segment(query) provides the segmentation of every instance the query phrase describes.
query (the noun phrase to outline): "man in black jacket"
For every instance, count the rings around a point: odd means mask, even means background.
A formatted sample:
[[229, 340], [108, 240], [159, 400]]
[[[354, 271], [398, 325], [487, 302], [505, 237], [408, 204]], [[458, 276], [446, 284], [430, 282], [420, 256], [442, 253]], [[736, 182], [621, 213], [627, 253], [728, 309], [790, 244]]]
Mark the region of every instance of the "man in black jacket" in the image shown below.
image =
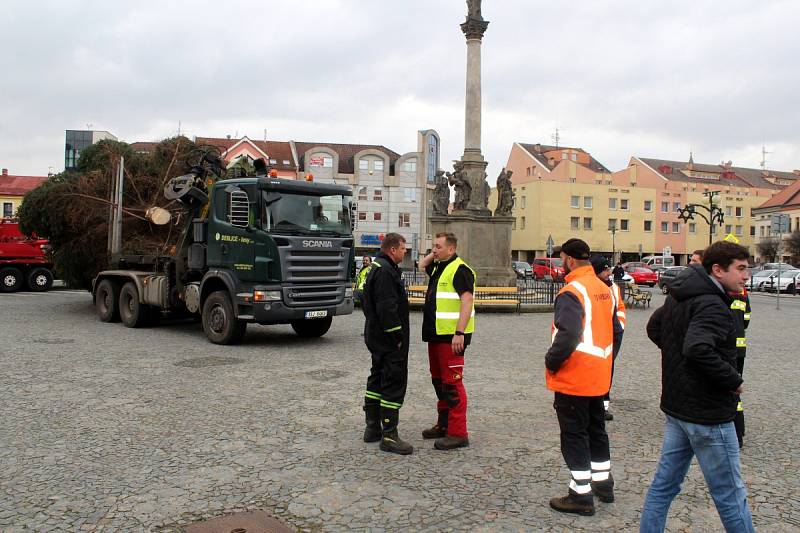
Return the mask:
[[654, 312], [647, 326], [648, 337], [662, 350], [662, 381], [661, 410], [667, 415], [662, 452], [656, 473], [647, 494], [641, 518], [640, 532], [663, 532], [672, 499], [677, 495], [692, 458], [696, 455], [725, 530], [729, 532], [754, 532], [739, 463], [739, 449], [733, 422], [736, 411], [737, 397], [743, 390], [743, 381], [736, 368], [736, 343], [739, 327], [730, 309], [732, 301], [727, 292], [742, 290], [749, 276], [747, 269], [748, 250], [737, 244], [721, 241], [706, 248], [702, 265], [691, 265], [677, 276], [671, 284], [665, 304]]
[[398, 432], [399, 411], [402, 406], [407, 386], [409, 341], [409, 309], [407, 296], [398, 264], [402, 261], [406, 251], [406, 241], [402, 235], [395, 233], [387, 233], [382, 243], [381, 251], [376, 258], [364, 284], [362, 305], [366, 320], [365, 329], [365, 343], [372, 356], [371, 370], [367, 383], [364, 406], [366, 425], [363, 441], [368, 442], [381, 441], [380, 450], [407, 456], [413, 452], [412, 445], [400, 439]]

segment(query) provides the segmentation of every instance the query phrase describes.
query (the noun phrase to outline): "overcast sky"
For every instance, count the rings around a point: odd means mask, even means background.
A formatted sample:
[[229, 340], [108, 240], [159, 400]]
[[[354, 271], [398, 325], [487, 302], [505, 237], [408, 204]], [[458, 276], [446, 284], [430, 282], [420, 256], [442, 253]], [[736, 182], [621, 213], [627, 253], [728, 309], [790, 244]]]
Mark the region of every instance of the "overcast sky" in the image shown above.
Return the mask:
[[[466, 42], [458, 26], [464, 19], [467, 4], [461, 0], [357, 0], [229, 1], [55, 1], [5, 0], [0, 25], [0, 165], [14, 174], [41, 175], [63, 169], [64, 129], [107, 129], [124, 141], [159, 140], [181, 131], [190, 136], [244, 135], [275, 140], [382, 144], [400, 153], [416, 150], [416, 131], [431, 128], [441, 134], [443, 167], [463, 153]], [[800, 168], [800, 38], [797, 31], [800, 3], [795, 0], [588, 1], [483, 0], [483, 17], [491, 22], [483, 42], [483, 148], [491, 183], [504, 165], [513, 142], [550, 143], [558, 126], [562, 145], [583, 147], [613, 171], [626, 167], [630, 155], [685, 160], [692, 148], [696, 162], [713, 163], [731, 159], [738, 166], [759, 167], [762, 142], [768, 149], [768, 167], [785, 171]]]

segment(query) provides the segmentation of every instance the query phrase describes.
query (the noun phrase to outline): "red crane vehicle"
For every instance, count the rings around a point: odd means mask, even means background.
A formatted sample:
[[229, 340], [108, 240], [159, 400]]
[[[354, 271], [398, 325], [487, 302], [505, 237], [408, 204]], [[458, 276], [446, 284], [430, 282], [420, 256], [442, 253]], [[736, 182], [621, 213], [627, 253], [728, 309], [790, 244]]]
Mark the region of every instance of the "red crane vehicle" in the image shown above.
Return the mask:
[[20, 233], [18, 221], [14, 219], [2, 218], [0, 222], [0, 292], [14, 292], [24, 289], [40, 292], [49, 290], [53, 284], [52, 262], [48, 254], [48, 241], [35, 236], [29, 237]]

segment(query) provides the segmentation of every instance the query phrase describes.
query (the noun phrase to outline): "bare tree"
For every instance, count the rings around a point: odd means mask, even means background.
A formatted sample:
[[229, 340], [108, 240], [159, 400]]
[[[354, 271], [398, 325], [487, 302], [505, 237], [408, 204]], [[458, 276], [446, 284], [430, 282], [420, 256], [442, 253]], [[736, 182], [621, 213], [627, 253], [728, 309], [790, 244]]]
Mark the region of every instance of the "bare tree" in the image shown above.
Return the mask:
[[800, 229], [795, 229], [788, 237], [786, 240], [786, 247], [790, 254], [795, 258], [800, 256]]
[[781, 244], [778, 238], [774, 237], [769, 237], [760, 241], [757, 245], [757, 249], [760, 255], [767, 258], [769, 263], [776, 261]]

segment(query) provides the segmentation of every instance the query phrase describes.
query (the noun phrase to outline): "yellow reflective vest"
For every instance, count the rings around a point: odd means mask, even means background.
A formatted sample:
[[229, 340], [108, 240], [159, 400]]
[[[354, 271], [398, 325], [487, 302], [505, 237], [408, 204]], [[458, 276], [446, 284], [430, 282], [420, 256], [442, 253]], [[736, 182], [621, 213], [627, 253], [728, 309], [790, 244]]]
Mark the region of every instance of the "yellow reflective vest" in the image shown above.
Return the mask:
[[[460, 297], [454, 286], [453, 281], [457, 270], [462, 264], [466, 267], [476, 276], [475, 271], [459, 257], [458, 257], [447, 265], [438, 280], [436, 289], [435, 322], [437, 335], [451, 335], [455, 334], [460, 314]], [[473, 303], [470, 318], [463, 332], [467, 334], [474, 332], [474, 320], [475, 312]], [[472, 289], [474, 295], [475, 287]]]

